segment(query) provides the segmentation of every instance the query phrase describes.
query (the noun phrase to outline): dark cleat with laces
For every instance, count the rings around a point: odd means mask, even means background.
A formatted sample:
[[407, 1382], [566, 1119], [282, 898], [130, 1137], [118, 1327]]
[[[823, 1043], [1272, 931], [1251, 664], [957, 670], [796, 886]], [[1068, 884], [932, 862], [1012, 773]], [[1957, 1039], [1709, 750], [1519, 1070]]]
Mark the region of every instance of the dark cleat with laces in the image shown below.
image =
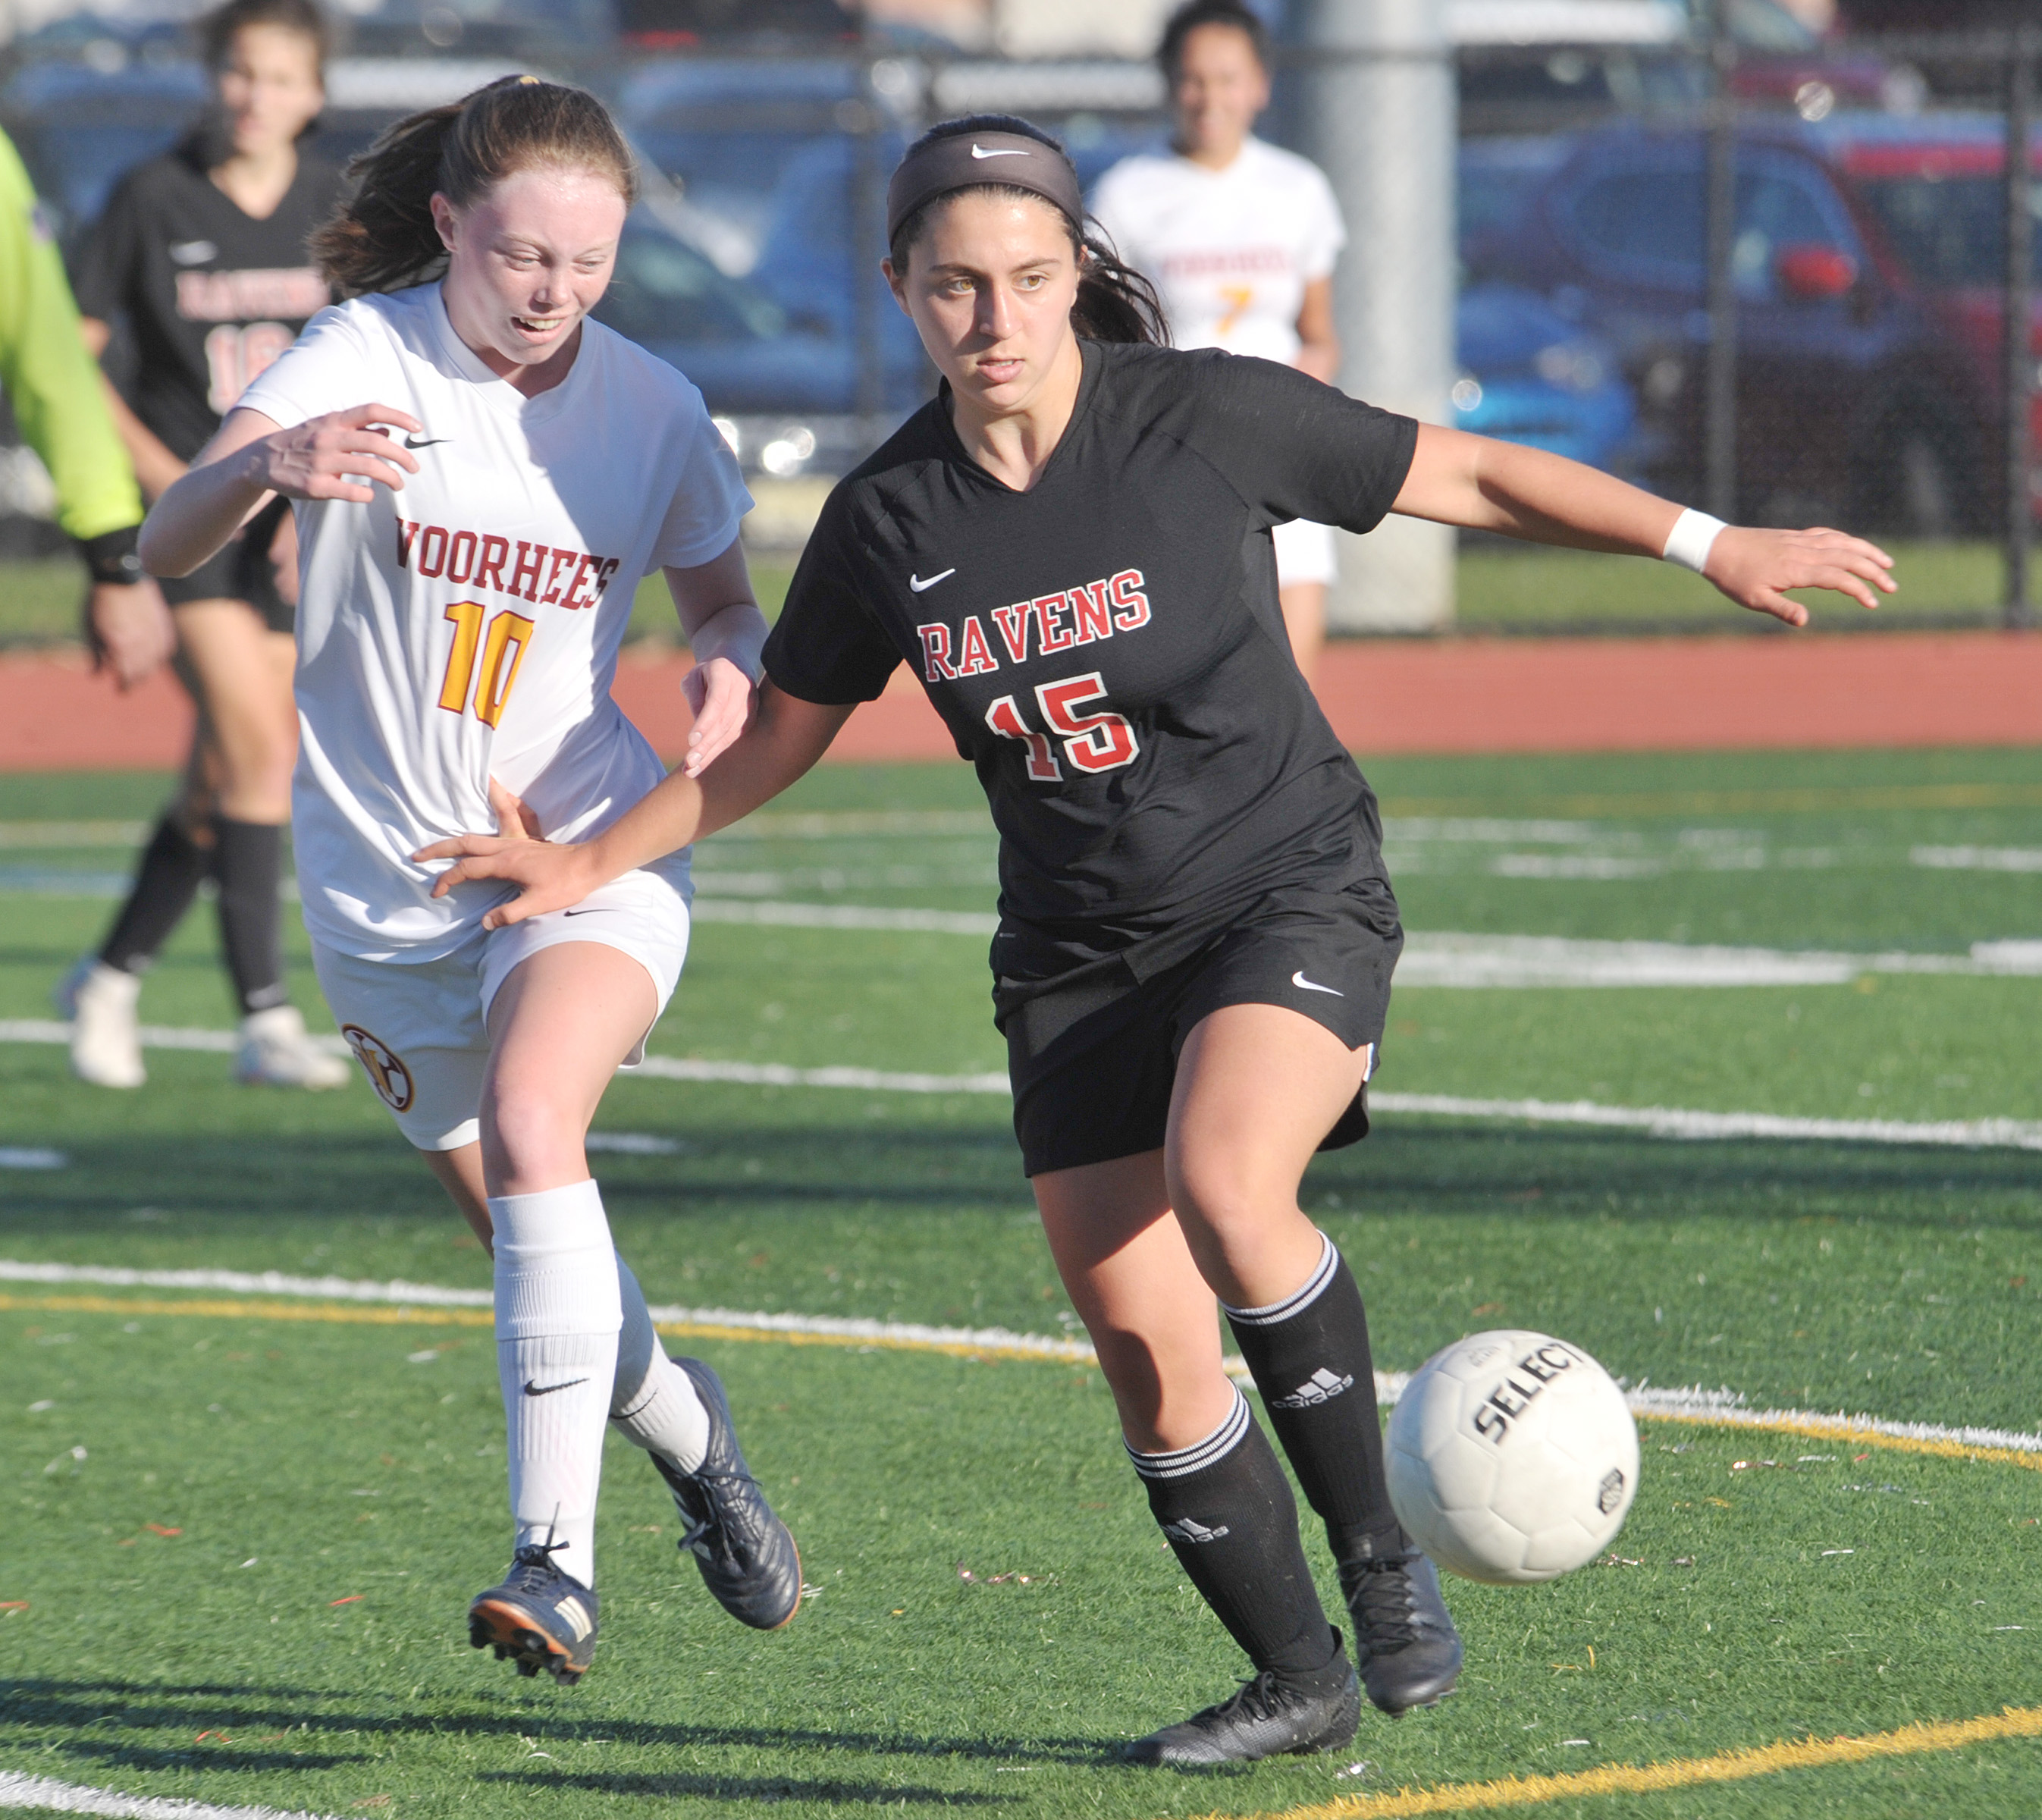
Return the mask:
[[1287, 1679], [1266, 1670], [1245, 1683], [1229, 1700], [1122, 1747], [1121, 1759], [1134, 1765], [1202, 1769], [1256, 1761], [1279, 1754], [1306, 1754], [1336, 1749], [1352, 1740], [1359, 1725], [1360, 1690], [1355, 1671], [1343, 1653], [1318, 1677]]
[[706, 1459], [694, 1472], [683, 1474], [655, 1454], [652, 1461], [671, 1489], [686, 1529], [679, 1545], [683, 1554], [692, 1554], [709, 1591], [731, 1615], [757, 1630], [774, 1631], [790, 1623], [801, 1606], [802, 1571], [794, 1541], [749, 1472], [736, 1439], [728, 1401], [719, 1378], [711, 1368], [697, 1359], [675, 1357], [672, 1362], [690, 1378], [709, 1417], [709, 1432]]
[[1415, 1550], [1340, 1562], [1339, 1578], [1354, 1629], [1354, 1650], [1363, 1684], [1373, 1705], [1394, 1718], [1413, 1707], [1435, 1705], [1452, 1690], [1463, 1661], [1463, 1649], [1441, 1594], [1436, 1569], [1428, 1557]]
[[565, 1544], [551, 1543], [518, 1547], [510, 1571], [503, 1583], [476, 1596], [469, 1608], [469, 1642], [474, 1648], [493, 1647], [497, 1660], [514, 1660], [522, 1676], [535, 1677], [544, 1668], [563, 1686], [574, 1685], [590, 1666], [597, 1633], [598, 1597], [595, 1591], [561, 1570], [551, 1559], [553, 1550]]

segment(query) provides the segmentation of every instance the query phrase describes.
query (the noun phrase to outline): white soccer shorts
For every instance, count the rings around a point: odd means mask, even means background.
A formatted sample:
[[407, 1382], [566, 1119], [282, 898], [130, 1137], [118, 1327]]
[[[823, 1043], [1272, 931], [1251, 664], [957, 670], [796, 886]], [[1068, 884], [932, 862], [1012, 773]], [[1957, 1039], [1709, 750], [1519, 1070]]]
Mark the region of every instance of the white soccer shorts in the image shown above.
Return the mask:
[[1294, 520], [1274, 526], [1271, 533], [1279, 587], [1305, 583], [1332, 584], [1338, 577], [1333, 530], [1328, 526], [1306, 520]]
[[[662, 1013], [678, 984], [690, 939], [689, 902], [671, 883], [653, 873], [637, 870], [598, 889], [572, 908], [549, 912], [492, 932], [477, 928], [450, 954], [419, 962], [358, 958], [313, 940], [313, 960], [321, 987], [346, 1038], [406, 1139], [421, 1150], [448, 1151], [477, 1141], [481, 1092], [490, 1050], [487, 1019], [495, 992], [518, 965], [544, 947], [587, 940], [614, 947], [637, 960], [653, 981]], [[624, 1066], [643, 1061], [645, 1038], [642, 1036]]]

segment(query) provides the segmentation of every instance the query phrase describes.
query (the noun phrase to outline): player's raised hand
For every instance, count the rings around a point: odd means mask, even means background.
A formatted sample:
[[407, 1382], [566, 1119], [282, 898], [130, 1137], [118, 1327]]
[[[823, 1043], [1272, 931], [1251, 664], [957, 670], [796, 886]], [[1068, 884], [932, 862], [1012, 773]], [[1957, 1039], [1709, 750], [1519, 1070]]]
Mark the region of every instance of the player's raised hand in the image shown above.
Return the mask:
[[416, 433], [424, 427], [415, 417], [392, 406], [369, 403], [314, 418], [292, 428], [277, 430], [248, 444], [243, 453], [248, 477], [263, 487], [293, 499], [345, 500], [366, 504], [374, 498], [373, 482], [394, 491], [403, 489], [406, 474], [419, 472], [418, 459], [378, 425]]
[[739, 664], [723, 656], [713, 656], [690, 670], [683, 681], [683, 693], [694, 718], [681, 769], [686, 776], [697, 778], [742, 734], [755, 709], [757, 692], [754, 681]]
[[1896, 592], [1892, 556], [1865, 540], [1823, 527], [1798, 531], [1728, 526], [1717, 535], [1705, 564], [1705, 577], [1737, 604], [1799, 627], [1807, 624], [1807, 607], [1785, 597], [1788, 589], [1822, 588], [1847, 595], [1868, 610], [1877, 606], [1875, 589], [1888, 595]]

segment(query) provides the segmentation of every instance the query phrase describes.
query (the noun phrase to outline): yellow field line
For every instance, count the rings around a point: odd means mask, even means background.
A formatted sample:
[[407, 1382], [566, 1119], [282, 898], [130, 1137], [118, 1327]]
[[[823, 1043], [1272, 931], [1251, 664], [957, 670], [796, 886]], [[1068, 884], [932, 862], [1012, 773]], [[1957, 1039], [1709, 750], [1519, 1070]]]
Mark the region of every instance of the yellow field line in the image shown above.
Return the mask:
[[1641, 1765], [1613, 1765], [1550, 1776], [1511, 1776], [1486, 1782], [1356, 1796], [1287, 1810], [1256, 1820], [1406, 1820], [1406, 1817], [1465, 1813], [1540, 1805], [1564, 1799], [1629, 1793], [1655, 1793], [1703, 1784], [1742, 1780], [1789, 1771], [1956, 1749], [1973, 1744], [2042, 1735], [2042, 1708], [2027, 1707], [1959, 1721], [1926, 1722], [1871, 1734], [1782, 1742], [1767, 1746], [1728, 1751], [1712, 1757]]
[[[1512, 813], [1604, 816], [1765, 812], [1806, 812], [1856, 809], [1957, 809], [2042, 806], [2042, 785], [1954, 784], [1939, 786], [1850, 786], [1623, 793], [1570, 794], [1522, 799], [1507, 805]], [[1381, 805], [1385, 816], [1497, 816], [1494, 799], [1390, 798]]]
[[1973, 1459], [2042, 1472], [2042, 1453], [1970, 1444], [1958, 1439], [1899, 1436], [1866, 1430], [1844, 1419], [1784, 1415], [1769, 1418], [1747, 1414], [1735, 1417], [1701, 1413], [1668, 1413], [1656, 1411], [1639, 1417], [1640, 1421], [1682, 1423], [1692, 1425], [1734, 1428], [1746, 1432], [1779, 1432], [1837, 1442], [1861, 1443], [1864, 1447], [1954, 1459]]
[[[253, 1301], [124, 1298], [89, 1294], [29, 1296], [0, 1293], [0, 1310], [262, 1320], [347, 1325], [491, 1327], [495, 1319], [491, 1310], [403, 1306], [384, 1306]], [[1050, 1356], [1030, 1348], [965, 1342], [944, 1342], [902, 1336], [831, 1334], [698, 1322], [656, 1322], [656, 1331], [665, 1336], [931, 1353], [957, 1357], [1007, 1359], [1071, 1364], [1081, 1362]]]

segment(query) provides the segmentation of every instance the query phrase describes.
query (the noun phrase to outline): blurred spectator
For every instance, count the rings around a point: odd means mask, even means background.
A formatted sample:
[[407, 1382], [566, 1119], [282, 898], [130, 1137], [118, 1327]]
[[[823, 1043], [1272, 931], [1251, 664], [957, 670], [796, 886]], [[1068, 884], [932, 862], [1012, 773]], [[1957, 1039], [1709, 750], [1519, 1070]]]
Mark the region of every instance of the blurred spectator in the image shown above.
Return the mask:
[[[129, 397], [108, 392], [144, 494], [153, 499], [179, 478], [250, 380], [279, 355], [330, 294], [305, 254], [306, 236], [333, 208], [339, 174], [297, 151], [323, 107], [327, 25], [312, 0], [228, 0], [200, 26], [214, 89], [214, 106], [174, 151], [129, 173], [79, 251], [76, 284], [89, 342], [103, 353], [118, 323], [132, 338], [136, 361]], [[106, 1087], [136, 1088], [145, 1079], [136, 1026], [140, 978], [188, 909], [206, 876], [215, 878], [225, 960], [243, 1020], [237, 1072], [243, 1081], [322, 1088], [344, 1084], [346, 1065], [312, 1046], [289, 997], [281, 964], [278, 886], [296, 732], [293, 688], [296, 551], [287, 503], [277, 499], [258, 514], [236, 541], [193, 575], [163, 584], [177, 625], [178, 672], [199, 709], [186, 780], [145, 848], [132, 890], [98, 955], [82, 959], [57, 991], [73, 1022], [71, 1065], [81, 1078]]]
[[146, 678], [170, 656], [174, 634], [159, 588], [141, 570], [134, 550], [143, 509], [132, 468], [103, 403], [100, 384], [48, 223], [12, 142], [0, 134], [0, 379], [26, 440], [48, 469], [55, 485], [59, 525], [75, 541], [90, 572], [84, 622], [97, 666], [109, 670], [124, 690]]
[[[1333, 324], [1331, 274], [1346, 233], [1329, 184], [1310, 162], [1252, 136], [1252, 124], [1270, 101], [1268, 36], [1260, 19], [1240, 0], [1189, 0], [1169, 18], [1158, 54], [1172, 98], [1176, 132], [1170, 155], [1131, 156], [1114, 166], [1099, 182], [1091, 205], [1124, 258], [1149, 276], [1162, 296], [1176, 346], [1213, 346], [1283, 361], [1331, 384], [1340, 356]], [[1274, 537], [1283, 614], [1298, 663], [1310, 679], [1323, 642], [1325, 591], [1336, 574], [1331, 529], [1301, 521], [1277, 527]]]

